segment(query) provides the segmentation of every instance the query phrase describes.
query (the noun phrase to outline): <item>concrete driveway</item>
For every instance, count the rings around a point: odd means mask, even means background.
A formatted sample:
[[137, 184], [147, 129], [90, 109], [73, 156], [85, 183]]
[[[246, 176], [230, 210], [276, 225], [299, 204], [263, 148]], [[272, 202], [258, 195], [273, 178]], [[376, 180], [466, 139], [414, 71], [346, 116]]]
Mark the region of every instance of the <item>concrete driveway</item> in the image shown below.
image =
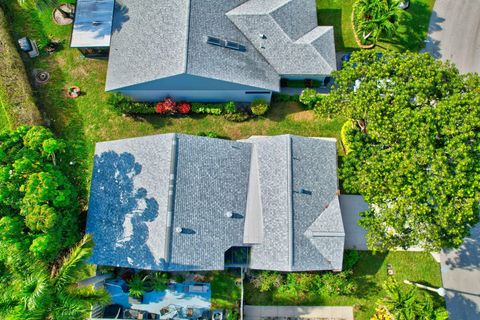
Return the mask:
[[447, 308], [450, 320], [476, 320], [480, 319], [480, 224], [473, 229], [470, 237], [466, 238], [462, 247], [456, 250], [444, 250], [441, 255], [441, 265], [443, 285], [447, 292], [446, 301]]
[[449, 60], [455, 63], [462, 73], [475, 72], [480, 72], [480, 0], [436, 0], [430, 21], [429, 28], [429, 33], [424, 51], [426, 51], [436, 58], [443, 60]]

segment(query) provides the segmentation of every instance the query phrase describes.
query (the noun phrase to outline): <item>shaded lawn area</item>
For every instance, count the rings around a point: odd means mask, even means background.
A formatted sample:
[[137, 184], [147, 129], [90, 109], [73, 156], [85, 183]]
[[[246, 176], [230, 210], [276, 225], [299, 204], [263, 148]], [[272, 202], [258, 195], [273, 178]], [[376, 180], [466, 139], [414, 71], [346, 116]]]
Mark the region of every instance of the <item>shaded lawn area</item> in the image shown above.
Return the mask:
[[5, 129], [11, 129], [10, 121], [6, 110], [6, 103], [2, 95], [2, 92], [0, 92], [0, 130]]
[[[376, 49], [385, 49], [401, 51], [409, 50], [410, 51], [418, 51], [425, 46], [423, 41], [427, 38], [428, 26], [431, 13], [435, 0], [411, 0], [410, 7], [407, 9], [399, 31], [399, 35], [389, 39], [383, 39], [377, 44]], [[320, 25], [334, 25], [335, 41], [337, 51], [351, 51], [358, 48], [354, 38], [351, 21], [352, 9], [355, 0], [316, 0], [317, 6], [318, 19]]]
[[[74, 153], [73, 160], [83, 198], [87, 199], [95, 142], [171, 132], [194, 134], [201, 132], [213, 131], [224, 137], [232, 139], [246, 138], [252, 135], [294, 134], [308, 136], [338, 137], [344, 119], [320, 119], [311, 111], [304, 110], [296, 102], [275, 103], [267, 116], [240, 123], [226, 121], [222, 116], [196, 115], [185, 117], [163, 117], [156, 115], [136, 117], [128, 117], [118, 113], [107, 105], [108, 94], [104, 92], [107, 61], [81, 58], [79, 51], [69, 48], [71, 26], [55, 26], [51, 20], [51, 11], [32, 11], [22, 10], [12, 3], [10, 10], [14, 17], [11, 22], [15, 39], [26, 35], [44, 44], [49, 39], [62, 42], [63, 49], [50, 55], [43, 53], [41, 57], [28, 61], [27, 69], [39, 68], [47, 70], [52, 75], [49, 83], [36, 89], [35, 93], [50, 121], [52, 129], [61, 137], [67, 139]], [[64, 95], [65, 88], [74, 85], [79, 86], [84, 94], [77, 99], [67, 99]]]
[[[370, 252], [360, 252], [360, 258], [353, 270], [353, 276], [358, 288], [355, 294], [351, 296], [332, 296], [322, 295], [314, 296], [308, 300], [302, 301], [299, 305], [303, 305], [354, 306], [355, 320], [369, 320], [374, 313], [376, 302], [385, 296], [382, 287], [383, 282], [387, 279], [387, 263], [392, 264], [395, 273], [394, 277], [401, 283], [405, 279], [437, 287], [442, 286], [440, 267], [434, 260], [430, 253], [414, 252], [391, 252], [387, 254], [373, 254]], [[295, 305], [293, 301], [284, 300], [274, 292], [261, 293], [250, 284], [245, 286], [245, 304], [256, 305]], [[436, 306], [444, 306], [444, 300], [436, 295], [430, 295], [434, 300]], [[421, 292], [421, 294], [431, 294], [426, 292]]]
[[222, 272], [213, 272], [212, 276], [212, 280], [210, 282], [211, 286], [212, 298], [211, 302], [212, 306], [212, 309], [234, 309], [238, 307], [236, 304], [241, 297], [240, 287], [236, 285], [236, 281], [240, 279], [240, 276], [234, 274], [227, 271]]

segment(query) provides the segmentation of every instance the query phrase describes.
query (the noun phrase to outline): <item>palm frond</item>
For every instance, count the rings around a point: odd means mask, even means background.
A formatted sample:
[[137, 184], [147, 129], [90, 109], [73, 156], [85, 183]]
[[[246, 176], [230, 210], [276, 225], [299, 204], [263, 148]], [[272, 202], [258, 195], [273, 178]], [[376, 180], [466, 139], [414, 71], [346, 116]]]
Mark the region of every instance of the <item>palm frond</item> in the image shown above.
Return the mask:
[[84, 263], [91, 254], [93, 249], [93, 241], [90, 235], [85, 235], [80, 241], [70, 252], [64, 259], [57, 273], [53, 278], [54, 284], [57, 290], [61, 290], [65, 287], [76, 282], [76, 277], [81, 268], [84, 267]]

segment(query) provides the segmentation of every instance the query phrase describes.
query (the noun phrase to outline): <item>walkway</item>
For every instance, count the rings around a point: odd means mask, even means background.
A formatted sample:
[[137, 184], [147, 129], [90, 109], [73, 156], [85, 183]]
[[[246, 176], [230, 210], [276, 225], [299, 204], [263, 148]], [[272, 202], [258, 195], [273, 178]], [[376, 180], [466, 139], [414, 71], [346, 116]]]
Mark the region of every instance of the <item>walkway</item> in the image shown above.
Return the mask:
[[345, 249], [368, 250], [366, 242], [366, 231], [357, 224], [360, 219], [359, 212], [366, 211], [368, 208], [368, 204], [364, 201], [362, 196], [358, 195], [340, 195], [339, 199], [341, 208], [343, 221], [345, 230]]
[[444, 250], [441, 255], [441, 265], [443, 285], [447, 292], [446, 301], [447, 308], [450, 320], [476, 320], [480, 319], [480, 223], [472, 231], [471, 237], [466, 238], [462, 247], [456, 250]]
[[244, 309], [244, 320], [255, 320], [269, 318], [287, 319], [290, 318], [313, 319], [349, 320], [354, 320], [353, 313], [353, 307], [345, 307], [341, 306], [337, 307], [332, 307], [320, 306], [316, 307], [296, 306], [250, 306], [246, 305]]
[[450, 60], [455, 63], [462, 73], [473, 72], [480, 72], [480, 0], [436, 0], [430, 21], [428, 38], [427, 38], [425, 51], [429, 52], [434, 57], [443, 60]]

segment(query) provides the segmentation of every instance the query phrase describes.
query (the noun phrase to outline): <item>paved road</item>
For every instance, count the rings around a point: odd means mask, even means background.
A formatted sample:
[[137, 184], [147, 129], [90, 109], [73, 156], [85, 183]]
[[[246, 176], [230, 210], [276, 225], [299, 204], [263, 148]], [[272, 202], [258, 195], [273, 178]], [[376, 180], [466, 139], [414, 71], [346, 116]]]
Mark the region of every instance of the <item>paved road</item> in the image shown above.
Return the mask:
[[441, 255], [441, 265], [443, 285], [447, 292], [446, 302], [450, 320], [476, 320], [480, 319], [480, 223], [472, 231], [471, 237], [467, 238], [461, 248], [457, 250], [444, 250]]
[[429, 52], [435, 57], [444, 60], [450, 60], [456, 64], [462, 73], [473, 72], [480, 72], [480, 0], [436, 0], [430, 21], [428, 37], [425, 50]]

